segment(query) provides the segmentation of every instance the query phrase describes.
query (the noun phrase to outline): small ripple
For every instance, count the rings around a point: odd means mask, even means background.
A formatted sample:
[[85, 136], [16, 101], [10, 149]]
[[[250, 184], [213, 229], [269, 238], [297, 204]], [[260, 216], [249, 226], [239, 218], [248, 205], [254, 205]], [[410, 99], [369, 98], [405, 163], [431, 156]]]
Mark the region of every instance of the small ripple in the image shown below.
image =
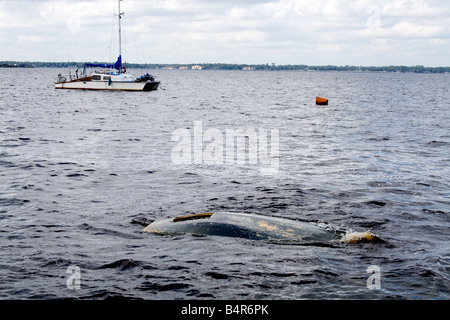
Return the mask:
[[30, 200], [15, 198], [0, 198], [0, 205], [5, 206], [21, 206], [25, 204], [26, 203], [30, 202]]
[[129, 259], [121, 259], [110, 263], [99, 266], [97, 269], [116, 269], [120, 271], [131, 269], [138, 267], [142, 267], [143, 263], [141, 262]]
[[205, 275], [210, 277], [214, 279], [228, 279], [229, 277], [228, 275], [216, 272], [206, 272]]
[[151, 291], [155, 293], [165, 291], [176, 291], [189, 288], [193, 286], [191, 284], [174, 282], [176, 283], [174, 283], [162, 284], [149, 282], [145, 282], [140, 286], [135, 289], [137, 289], [143, 291]]
[[85, 177], [89, 176], [84, 174], [78, 173], [74, 173], [66, 175], [66, 177], [76, 178], [77, 177]]
[[6, 167], [9, 168], [17, 167], [18, 166], [13, 163], [8, 161], [0, 160], [0, 166]]
[[141, 237], [134, 234], [128, 234], [114, 230], [110, 229], [104, 228], [95, 227], [86, 223], [84, 223], [80, 225], [79, 224], [78, 228], [91, 232], [95, 235], [114, 236], [130, 239], [140, 239]]
[[386, 205], [387, 203], [382, 201], [374, 200], [370, 200], [372, 201], [367, 201], [366, 204], [367, 204], [375, 206], [382, 207]]
[[448, 146], [450, 142], [442, 141], [433, 140], [429, 142], [428, 141], [427, 146], [437, 147]]

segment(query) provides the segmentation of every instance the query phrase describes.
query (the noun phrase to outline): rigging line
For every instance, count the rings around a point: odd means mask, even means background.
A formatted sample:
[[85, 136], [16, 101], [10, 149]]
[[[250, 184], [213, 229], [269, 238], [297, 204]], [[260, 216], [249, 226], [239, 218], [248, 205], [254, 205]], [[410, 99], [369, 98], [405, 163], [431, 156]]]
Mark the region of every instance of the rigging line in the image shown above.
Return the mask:
[[74, 68], [78, 69], [78, 66], [76, 62], [67, 50], [66, 52], [68, 56], [68, 60], [67, 64], [68, 64], [69, 75], [71, 75], [72, 71], [72, 68]]
[[[95, 51], [96, 47], [95, 39], [97, 38], [96, 36], [97, 30], [100, 25], [97, 19], [95, 19], [89, 27], [89, 20], [88, 20], [84, 23], [86, 23], [83, 28], [80, 32], [79, 36], [83, 38], [83, 48], [86, 48], [83, 52], [82, 59], [82, 61], [90, 61], [92, 58], [92, 52]], [[92, 28], [89, 33], [84, 30], [88, 28]]]
[[[74, 3], [72, 9], [72, 15], [67, 19], [66, 23], [66, 27], [70, 34], [67, 36], [70, 36], [72, 40], [71, 43], [74, 48], [84, 47], [89, 49], [91, 42], [86, 43], [86, 39], [84, 30], [85, 28], [85, 23], [86, 23], [84, 19], [80, 18], [79, 13], [80, 9], [80, 5]], [[77, 62], [81, 62], [85, 56], [78, 53], [73, 49], [69, 49], [77, 53], [78, 59], [82, 58]], [[57, 11], [58, 14], [62, 14], [63, 12]], [[68, 52], [66, 53], [73, 59]], [[89, 36], [88, 40], [92, 38]]]
[[131, 28], [130, 28], [132, 31], [135, 48], [135, 51], [137, 55], [137, 60], [139, 60], [134, 62], [136, 63], [142, 63], [141, 54], [141, 48], [139, 44], [140, 44], [138, 37], [136, 34], [136, 28], [133, 17], [133, 14], [131, 14], [130, 13], [128, 21], [129, 20], [131, 24]]
[[110, 41], [109, 52], [109, 60], [107, 61], [113, 61], [112, 58], [112, 52], [114, 45], [113, 39], [115, 32], [115, 21], [114, 17], [116, 16], [116, 7], [114, 4], [113, 9], [113, 17], [111, 25]]

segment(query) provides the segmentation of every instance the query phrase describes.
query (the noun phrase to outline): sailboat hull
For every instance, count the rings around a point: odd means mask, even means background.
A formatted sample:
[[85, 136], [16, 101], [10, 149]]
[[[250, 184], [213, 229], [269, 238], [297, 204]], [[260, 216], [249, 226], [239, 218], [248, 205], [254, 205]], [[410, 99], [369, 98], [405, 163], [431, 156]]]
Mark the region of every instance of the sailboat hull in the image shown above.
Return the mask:
[[68, 89], [91, 90], [107, 90], [130, 91], [150, 91], [157, 90], [160, 83], [155, 81], [139, 82], [121, 82], [93, 81], [71, 81], [69, 82], [63, 82], [55, 83], [55, 89]]
[[[120, 2], [123, 0], [117, 0], [118, 4], [118, 12], [119, 34], [119, 55], [116, 62], [113, 64], [97, 63], [85, 63], [81, 77], [80, 79], [76, 68], [76, 77], [75, 79], [71, 73], [67, 79], [59, 73], [57, 82], [55, 84], [55, 89], [67, 89], [90, 90], [126, 91], [150, 91], [157, 90], [160, 83], [154, 80], [153, 76], [147, 73], [139, 78], [135, 78], [126, 72], [126, 67], [122, 63], [121, 32], [121, 18], [124, 13], [120, 11]], [[104, 68], [104, 70], [98, 70], [88, 76], [86, 73], [86, 68]]]
[[160, 82], [152, 81], [154, 82], [147, 82], [144, 87], [143, 91], [153, 91], [158, 89]]

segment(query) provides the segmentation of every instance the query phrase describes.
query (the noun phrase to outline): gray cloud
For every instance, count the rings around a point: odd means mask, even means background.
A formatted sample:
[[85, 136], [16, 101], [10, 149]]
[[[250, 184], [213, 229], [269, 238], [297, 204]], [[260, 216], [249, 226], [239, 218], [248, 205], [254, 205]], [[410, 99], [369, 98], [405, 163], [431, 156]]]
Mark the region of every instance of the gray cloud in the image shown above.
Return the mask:
[[[429, 66], [448, 65], [448, 58], [441, 52], [450, 52], [450, 10], [447, 0], [302, 0], [259, 1], [255, 0], [210, 1], [204, 0], [123, 0], [122, 7], [126, 13], [123, 20], [124, 29], [125, 59], [130, 62], [183, 63], [210, 62], [294, 64], [350, 64], [354, 65], [421, 64]], [[117, 48], [113, 14], [117, 13], [116, 0], [101, 0], [79, 1], [49, 0], [45, 1], [0, 1], [0, 60], [18, 60], [65, 61], [70, 57], [76, 60], [110, 60], [115, 58]]]

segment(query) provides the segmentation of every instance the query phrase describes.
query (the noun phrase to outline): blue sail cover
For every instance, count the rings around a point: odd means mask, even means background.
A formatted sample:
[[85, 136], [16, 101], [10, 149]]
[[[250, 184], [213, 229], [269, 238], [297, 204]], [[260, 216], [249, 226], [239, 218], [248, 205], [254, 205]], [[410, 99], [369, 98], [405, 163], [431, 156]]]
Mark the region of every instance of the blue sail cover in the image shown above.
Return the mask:
[[117, 70], [120, 70], [122, 66], [122, 60], [121, 55], [120, 55], [117, 60], [114, 64], [96, 64], [86, 63], [85, 66], [88, 67], [96, 67], [109, 68], [113, 68]]

